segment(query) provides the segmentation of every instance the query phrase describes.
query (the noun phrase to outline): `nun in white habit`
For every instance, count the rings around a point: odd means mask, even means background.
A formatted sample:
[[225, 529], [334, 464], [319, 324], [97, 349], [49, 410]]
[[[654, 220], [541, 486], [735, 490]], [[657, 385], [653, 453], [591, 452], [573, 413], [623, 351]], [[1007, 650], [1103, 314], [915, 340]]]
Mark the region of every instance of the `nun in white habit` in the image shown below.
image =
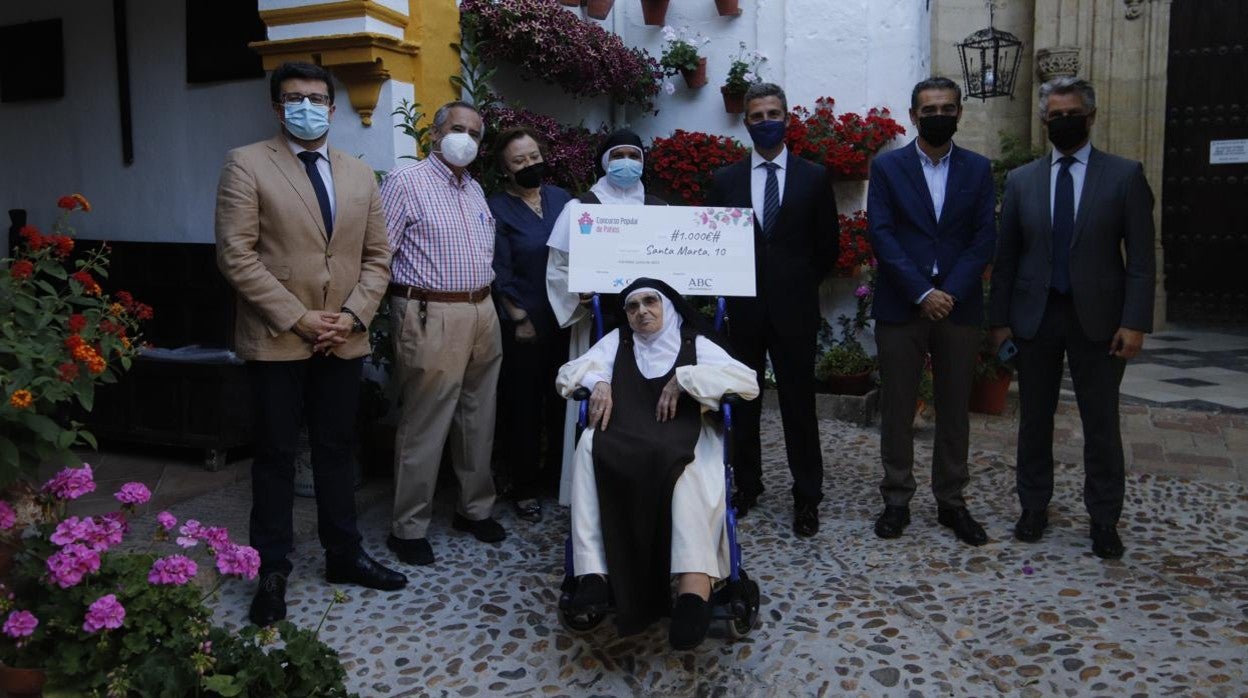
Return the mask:
[[[718, 424], [709, 414], [729, 392], [751, 400], [759, 394], [755, 374], [695, 327], [701, 319], [668, 284], [652, 279], [638, 279], [621, 293], [627, 324], [613, 330], [581, 356], [561, 367], [556, 388], [567, 398], [580, 386], [590, 390], [588, 426], [575, 450], [571, 496], [573, 563], [578, 582], [572, 603], [577, 612], [601, 612], [613, 601], [620, 633], [639, 632], [661, 615], [672, 614], [671, 644], [679, 650], [695, 646], [704, 638], [710, 618], [709, 598], [713, 582], [727, 577], [731, 569], [724, 516], [726, 505], [722, 442]], [[677, 603], [671, 604], [670, 576], [679, 576]]]
[[[645, 165], [641, 137], [625, 128], [611, 133], [600, 147], [596, 167], [599, 178], [589, 191], [570, 201], [557, 218], [548, 241], [547, 288], [549, 302], [561, 327], [570, 328], [569, 356], [575, 358], [585, 353], [592, 343], [593, 332], [588, 303], [590, 295], [572, 292], [568, 290], [569, 234], [570, 219], [580, 214], [572, 211], [580, 204], [639, 205], [667, 205], [662, 199], [646, 193], [641, 177]], [[569, 505], [571, 488], [571, 467], [575, 443], [576, 405], [570, 403], [565, 418], [563, 459], [560, 483], [559, 504]], [[603, 308], [612, 314], [605, 324], [606, 329], [612, 328], [615, 308]], [[610, 297], [603, 297], [604, 306], [610, 302]]]

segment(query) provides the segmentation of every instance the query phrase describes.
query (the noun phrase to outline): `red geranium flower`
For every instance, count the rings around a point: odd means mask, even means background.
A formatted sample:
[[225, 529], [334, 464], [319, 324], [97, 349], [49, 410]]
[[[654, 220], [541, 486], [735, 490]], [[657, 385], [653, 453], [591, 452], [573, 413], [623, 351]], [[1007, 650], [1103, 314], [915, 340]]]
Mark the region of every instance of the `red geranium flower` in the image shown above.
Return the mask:
[[10, 271], [12, 279], [21, 280], [28, 278], [34, 273], [34, 264], [28, 260], [23, 259], [15, 261], [11, 266]]
[[79, 367], [75, 364], [71, 362], [66, 362], [59, 365], [58, 368], [59, 379], [67, 383], [73, 382], [78, 377], [79, 371]]
[[57, 207], [67, 210], [72, 210], [78, 206], [78, 201], [73, 196], [68, 195], [57, 198]]
[[71, 333], [79, 333], [86, 327], [87, 321], [84, 315], [75, 313], [70, 316], [68, 321], [67, 326]]

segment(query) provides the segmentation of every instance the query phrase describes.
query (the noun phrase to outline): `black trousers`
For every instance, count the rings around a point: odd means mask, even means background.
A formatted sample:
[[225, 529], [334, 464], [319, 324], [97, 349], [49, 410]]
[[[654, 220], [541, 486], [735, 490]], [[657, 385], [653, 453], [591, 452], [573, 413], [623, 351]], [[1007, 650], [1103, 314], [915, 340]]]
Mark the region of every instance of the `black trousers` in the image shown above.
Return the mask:
[[913, 426], [917, 397], [926, 354], [931, 353], [936, 421], [931, 484], [938, 506], [948, 508], [966, 507], [962, 492], [969, 481], [968, 457], [969, 443], [969, 399], [980, 334], [979, 326], [956, 325], [947, 319], [938, 322], [917, 318], [905, 323], [877, 322], [875, 330], [881, 379], [880, 400], [880, 447], [884, 473], [879, 489], [886, 505], [908, 506], [916, 488], [914, 475]]
[[818, 504], [823, 498], [823, 467], [814, 392], [814, 363], [816, 352], [815, 333], [779, 334], [769, 322], [732, 324], [730, 341], [736, 358], [755, 370], [760, 392], [759, 399], [744, 402], [734, 414], [736, 432], [733, 438], [732, 461], [738, 490], [755, 496], [763, 491], [761, 462], [760, 422], [766, 356], [770, 357], [776, 380], [789, 468], [793, 478], [792, 494], [796, 502]]
[[508, 320], [502, 324], [503, 360], [500, 374], [497, 428], [502, 457], [511, 480], [513, 498], [517, 500], [537, 497], [544, 491], [557, 488], [561, 469], [564, 420], [566, 401], [556, 392], [555, 379], [559, 368], [568, 360], [568, 332], [563, 330], [540, 336], [535, 343], [518, 343], [515, 338], [515, 325]]
[[306, 418], [316, 497], [319, 539], [328, 556], [349, 556], [359, 551], [361, 537], [356, 522], [353, 468], [356, 417], [363, 358], [347, 360], [319, 355], [301, 361], [252, 361], [247, 364], [257, 406], [257, 448], [252, 468], [252, 507], [250, 519], [250, 544], [260, 552], [262, 573], [274, 572], [289, 573], [292, 567], [287, 558], [293, 547], [293, 527], [292, 523], [294, 463], [301, 424]]
[[1020, 399], [1020, 422], [1017, 456], [1017, 491], [1022, 508], [1045, 509], [1051, 500], [1054, 486], [1053, 440], [1054, 416], [1059, 397], [1063, 372], [1063, 358], [1068, 359], [1084, 433], [1084, 502], [1092, 521], [1101, 524], [1116, 524], [1121, 514], [1125, 488], [1125, 469], [1118, 410], [1120, 385], [1126, 362], [1109, 354], [1110, 340], [1093, 341], [1083, 334], [1070, 296], [1052, 294], [1049, 299], [1037, 333], [1031, 340], [1015, 339], [1019, 352], [1017, 362]]

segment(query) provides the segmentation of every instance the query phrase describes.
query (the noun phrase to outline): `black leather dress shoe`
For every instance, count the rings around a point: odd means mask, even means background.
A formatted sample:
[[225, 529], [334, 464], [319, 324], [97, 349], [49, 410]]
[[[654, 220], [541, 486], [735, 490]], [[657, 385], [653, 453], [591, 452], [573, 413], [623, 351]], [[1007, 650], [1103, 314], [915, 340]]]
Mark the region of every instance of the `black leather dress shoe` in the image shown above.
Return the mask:
[[886, 505], [883, 511], [879, 516], [874, 525], [874, 531], [877, 536], [884, 539], [894, 539], [901, 536], [905, 528], [910, 522], [910, 512], [908, 506]]
[[796, 535], [800, 537], [811, 537], [817, 534], [819, 530], [818, 507], [816, 504], [803, 503], [795, 503], [794, 512], [793, 530]]
[[588, 574], [577, 577], [577, 586], [570, 603], [573, 614], [596, 614], [605, 612], [610, 606], [610, 592], [606, 578], [600, 574]]
[[427, 538], [409, 539], [402, 539], [392, 534], [387, 537], [387, 546], [396, 556], [402, 562], [406, 564], [423, 566], [432, 564], [435, 560], [431, 546]]
[[1094, 554], [1103, 559], [1118, 559], [1122, 557], [1125, 549], [1114, 524], [1100, 524], [1092, 523], [1090, 532]]
[[325, 578], [328, 582], [338, 584], [347, 583], [384, 591], [391, 591], [404, 588], [407, 584], [407, 577], [378, 563], [361, 549], [351, 556], [326, 556]]
[[759, 495], [756, 493], [752, 494], [739, 490], [732, 495], [731, 502], [735, 512], [736, 518], [740, 519], [745, 517], [752, 508], [756, 506]]
[[494, 543], [503, 541], [506, 537], [506, 533], [503, 527], [491, 517], [475, 521], [461, 515], [457, 514], [453, 518], [452, 527], [456, 530], [470, 533], [481, 542]]
[[988, 538], [982, 526], [976, 522], [965, 507], [951, 508], [938, 507], [938, 522], [942, 525], [953, 529], [957, 538], [968, 545], [977, 546], [985, 544]]
[[674, 650], [688, 650], [696, 648], [704, 639], [708, 630], [712, 614], [712, 606], [708, 601], [693, 593], [684, 593], [679, 595], [673, 607], [669, 632], [669, 641]]
[[1047, 526], [1047, 509], [1030, 509], [1024, 508], [1014, 528], [1014, 537], [1018, 540], [1024, 542], [1036, 542], [1040, 540]]
[[264, 627], [286, 618], [287, 612], [285, 597], [287, 578], [284, 573], [268, 573], [261, 576], [258, 587], [250, 607], [249, 618], [254, 625]]

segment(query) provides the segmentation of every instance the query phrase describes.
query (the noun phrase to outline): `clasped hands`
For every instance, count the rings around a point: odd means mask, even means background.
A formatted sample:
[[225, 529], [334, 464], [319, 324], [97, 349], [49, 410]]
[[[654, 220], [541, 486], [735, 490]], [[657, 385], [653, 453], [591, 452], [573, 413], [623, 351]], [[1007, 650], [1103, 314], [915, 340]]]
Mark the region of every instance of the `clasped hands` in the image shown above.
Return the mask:
[[[605, 431], [609, 423], [613, 404], [610, 383], [600, 380], [594, 387], [589, 400], [587, 427], [592, 429], [600, 425], [600, 430]], [[675, 417], [680, 396], [682, 390], [674, 374], [661, 392], [656, 408], [656, 420], [660, 422], [669, 421]]]
[[331, 349], [346, 342], [354, 324], [354, 318], [350, 313], [313, 310], [304, 313], [292, 329], [297, 334], [306, 341], [312, 344], [314, 353], [326, 353]]
[[947, 317], [953, 310], [956, 300], [953, 296], [939, 289], [933, 289], [920, 301], [920, 315], [925, 319], [933, 321], [940, 321]]

